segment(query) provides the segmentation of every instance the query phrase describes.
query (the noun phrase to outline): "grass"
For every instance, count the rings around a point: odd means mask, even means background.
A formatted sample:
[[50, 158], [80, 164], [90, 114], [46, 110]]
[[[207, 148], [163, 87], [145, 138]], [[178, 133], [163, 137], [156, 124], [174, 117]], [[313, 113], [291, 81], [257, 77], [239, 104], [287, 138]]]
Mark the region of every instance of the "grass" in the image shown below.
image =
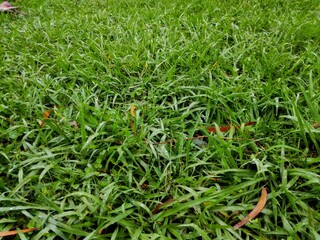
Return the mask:
[[[19, 17], [1, 13], [0, 76], [0, 227], [3, 231], [36, 227], [39, 231], [23, 234], [20, 230], [15, 239], [276, 239], [319, 239], [320, 206], [319, 129], [312, 124], [320, 122], [320, 56], [320, 9], [317, 1], [270, 1], [211, 1], [207, 0], [185, 1], [120, 0], [68, 1], [30, 1], [15, 1], [25, 14]], [[265, 185], [269, 194], [266, 207], [258, 217], [239, 230], [231, 228], [254, 208]], [[213, 134], [204, 130], [203, 126], [228, 125], [242, 125], [241, 129]], [[198, 134], [205, 135], [206, 146], [198, 147], [190, 138]], [[46, 110], [53, 110], [41, 129], [39, 125]], [[136, 106], [135, 117], [130, 116], [130, 107]], [[255, 126], [242, 126], [249, 121], [256, 121]], [[130, 120], [134, 124], [135, 133], [130, 126]], [[73, 120], [77, 123], [78, 129], [72, 125]], [[168, 204], [158, 207], [169, 199]]]

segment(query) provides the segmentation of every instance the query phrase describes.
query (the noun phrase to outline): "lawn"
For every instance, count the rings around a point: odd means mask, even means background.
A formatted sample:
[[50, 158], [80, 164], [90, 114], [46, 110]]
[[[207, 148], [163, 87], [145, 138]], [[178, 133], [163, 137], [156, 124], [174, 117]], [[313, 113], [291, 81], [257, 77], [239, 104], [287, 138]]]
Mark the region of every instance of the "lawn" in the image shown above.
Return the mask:
[[[18, 0], [12, 5], [19, 6], [23, 15], [0, 14], [0, 232], [18, 230], [13, 239], [271, 239], [320, 239], [320, 106], [320, 6], [318, 1], [298, 0], [287, 1], [277, 0], [193, 0], [108, 0], [76, 1], [36, 0], [24, 1]], [[267, 193], [267, 201], [260, 214], [239, 229], [232, 228], [255, 208], [264, 189]], [[20, 230], [37, 228], [26, 234]]]

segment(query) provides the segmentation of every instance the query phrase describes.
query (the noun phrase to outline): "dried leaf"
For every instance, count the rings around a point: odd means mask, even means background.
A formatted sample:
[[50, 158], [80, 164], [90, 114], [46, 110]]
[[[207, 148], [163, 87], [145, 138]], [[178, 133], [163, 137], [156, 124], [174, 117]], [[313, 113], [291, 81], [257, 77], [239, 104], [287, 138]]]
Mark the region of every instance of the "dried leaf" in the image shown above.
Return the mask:
[[[233, 127], [230, 125], [228, 126], [223, 126], [219, 127], [220, 132], [225, 132], [231, 129]], [[213, 133], [217, 132], [217, 131], [216, 127], [208, 127], [207, 130], [209, 132], [213, 132]], [[243, 126], [248, 126], [253, 125], [257, 122], [250, 122], [248, 123], [247, 123]], [[234, 127], [239, 129], [242, 126], [236, 126]]]
[[162, 207], [174, 201], [177, 201], [173, 198], [171, 196], [168, 200], [163, 203], [157, 205], [152, 212], [154, 214], [158, 213], [161, 207]]
[[267, 193], [266, 188], [263, 187], [262, 189], [262, 193], [260, 198], [255, 208], [243, 219], [235, 225], [233, 227], [234, 230], [241, 228], [243, 226], [253, 219], [262, 211], [265, 206], [267, 199]]
[[[256, 122], [249, 122], [245, 124], [244, 125], [244, 126], [248, 126], [256, 124]], [[241, 126], [237, 127], [240, 128], [240, 127]]]
[[50, 113], [51, 115], [52, 110], [46, 110], [44, 113], [43, 119], [42, 120], [40, 124], [40, 128], [42, 128], [44, 126], [45, 122], [46, 119], [50, 118]]
[[46, 119], [49, 118], [52, 110], [48, 110], [44, 112], [44, 117], [42, 118]]
[[[18, 234], [18, 231], [17, 230], [14, 230], [10, 231], [0, 232], [0, 237], [10, 236]], [[21, 232], [23, 233], [27, 233], [33, 231], [38, 230], [38, 228], [30, 228], [26, 229], [22, 229]]]
[[315, 128], [316, 129], [320, 127], [320, 123], [317, 122], [312, 125], [314, 129]]
[[[206, 142], [201, 140], [201, 139], [208, 138], [208, 136], [201, 135], [203, 136], [196, 136], [188, 138], [183, 139], [186, 140], [192, 140], [195, 144], [199, 146], [204, 146], [208, 144]], [[176, 142], [176, 139], [172, 139], [162, 142], [155, 142], [152, 144], [167, 144], [171, 143]], [[221, 126], [223, 127], [219, 127], [220, 132], [225, 132], [231, 129], [232, 126]], [[209, 127], [207, 128], [208, 132], [212, 132], [215, 133], [216, 131], [216, 127]], [[245, 124], [244, 125], [244, 126], [248, 126], [253, 125], [257, 122], [249, 122]], [[133, 130], [133, 123], [134, 122], [130, 121], [130, 125]], [[242, 138], [231, 138], [233, 139], [242, 140]], [[235, 126], [235, 128], [239, 128], [242, 126]], [[222, 138], [225, 139], [230, 139], [228, 138]]]
[[135, 117], [135, 113], [136, 107], [135, 105], [132, 105], [130, 109], [130, 112], [133, 117]]
[[[231, 129], [232, 126], [221, 126], [223, 127], [219, 127], [220, 132], [225, 132]], [[209, 127], [207, 128], [208, 132], [211, 132], [216, 133], [217, 130], [216, 127]]]
[[[136, 106], [134, 105], [132, 105], [130, 109], [130, 112], [131, 116], [135, 118], [135, 114]], [[136, 134], [134, 123], [132, 119], [130, 119], [130, 128], [131, 128], [133, 133]]]

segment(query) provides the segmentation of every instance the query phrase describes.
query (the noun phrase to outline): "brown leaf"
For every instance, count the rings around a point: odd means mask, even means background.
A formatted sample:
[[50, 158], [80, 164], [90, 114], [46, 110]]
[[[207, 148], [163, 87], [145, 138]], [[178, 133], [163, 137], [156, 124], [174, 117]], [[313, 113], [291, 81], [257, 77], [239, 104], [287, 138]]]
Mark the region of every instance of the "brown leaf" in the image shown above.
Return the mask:
[[316, 129], [320, 127], [320, 123], [317, 122], [312, 125], [314, 129], [315, 128]]
[[51, 115], [52, 110], [46, 110], [44, 113], [43, 119], [42, 120], [40, 124], [40, 128], [42, 128], [44, 126], [45, 122], [46, 119], [50, 118], [50, 113]]
[[174, 201], [177, 201], [173, 198], [171, 197], [163, 203], [157, 205], [152, 212], [154, 214], [158, 213], [161, 207], [162, 207]]
[[[231, 129], [233, 127], [230, 125], [228, 126], [223, 126], [219, 127], [220, 132], [225, 132]], [[208, 127], [207, 130], [209, 132], [213, 132], [213, 133], [217, 132], [217, 131], [216, 127]], [[257, 122], [250, 122], [248, 123], [247, 123], [243, 126], [248, 126], [253, 125]], [[242, 126], [235, 126], [235, 128], [239, 128]]]
[[262, 193], [260, 198], [255, 208], [243, 219], [235, 225], [233, 227], [234, 230], [241, 228], [243, 226], [253, 219], [262, 211], [265, 206], [267, 199], [267, 193], [266, 188], [263, 187], [262, 189]]
[[[10, 236], [18, 234], [18, 231], [17, 230], [14, 230], [10, 231], [0, 232], [0, 237]], [[27, 233], [32, 231], [39, 230], [38, 228], [30, 228], [26, 229], [22, 229], [21, 232], [23, 233]]]

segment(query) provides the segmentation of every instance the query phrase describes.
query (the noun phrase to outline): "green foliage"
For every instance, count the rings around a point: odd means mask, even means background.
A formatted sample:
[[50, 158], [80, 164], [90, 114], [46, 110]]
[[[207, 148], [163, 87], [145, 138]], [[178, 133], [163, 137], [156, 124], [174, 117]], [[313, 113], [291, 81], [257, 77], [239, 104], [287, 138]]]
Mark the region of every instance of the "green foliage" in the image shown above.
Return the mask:
[[[0, 47], [0, 227], [3, 231], [35, 227], [40, 229], [28, 234], [19, 233], [16, 239], [148, 239], [282, 239], [319, 239], [320, 153], [320, 130], [312, 125], [320, 122], [319, 108], [320, 94], [320, 10], [317, 1], [290, 1], [266, 0], [228, 1], [208, 0], [186, 1], [148, 0], [38, 1], [16, 1], [25, 15], [0, 14]], [[245, 216], [257, 203], [263, 185], [267, 188], [269, 195], [266, 207], [258, 217], [239, 230], [233, 230], [232, 226]], [[226, 125], [242, 125], [241, 129], [213, 134], [204, 131], [208, 145], [201, 147], [186, 139], [199, 134], [203, 126]], [[39, 127], [44, 111], [52, 109], [50, 118], [46, 119], [43, 128]], [[175, 200], [161, 207], [156, 215], [151, 211], [171, 197]], [[129, 110], [132, 105], [137, 106], [136, 117], [132, 117]], [[248, 127], [242, 126], [249, 121], [257, 121], [256, 125]], [[136, 133], [129, 127], [132, 120]], [[76, 121], [78, 128], [69, 123]]]

